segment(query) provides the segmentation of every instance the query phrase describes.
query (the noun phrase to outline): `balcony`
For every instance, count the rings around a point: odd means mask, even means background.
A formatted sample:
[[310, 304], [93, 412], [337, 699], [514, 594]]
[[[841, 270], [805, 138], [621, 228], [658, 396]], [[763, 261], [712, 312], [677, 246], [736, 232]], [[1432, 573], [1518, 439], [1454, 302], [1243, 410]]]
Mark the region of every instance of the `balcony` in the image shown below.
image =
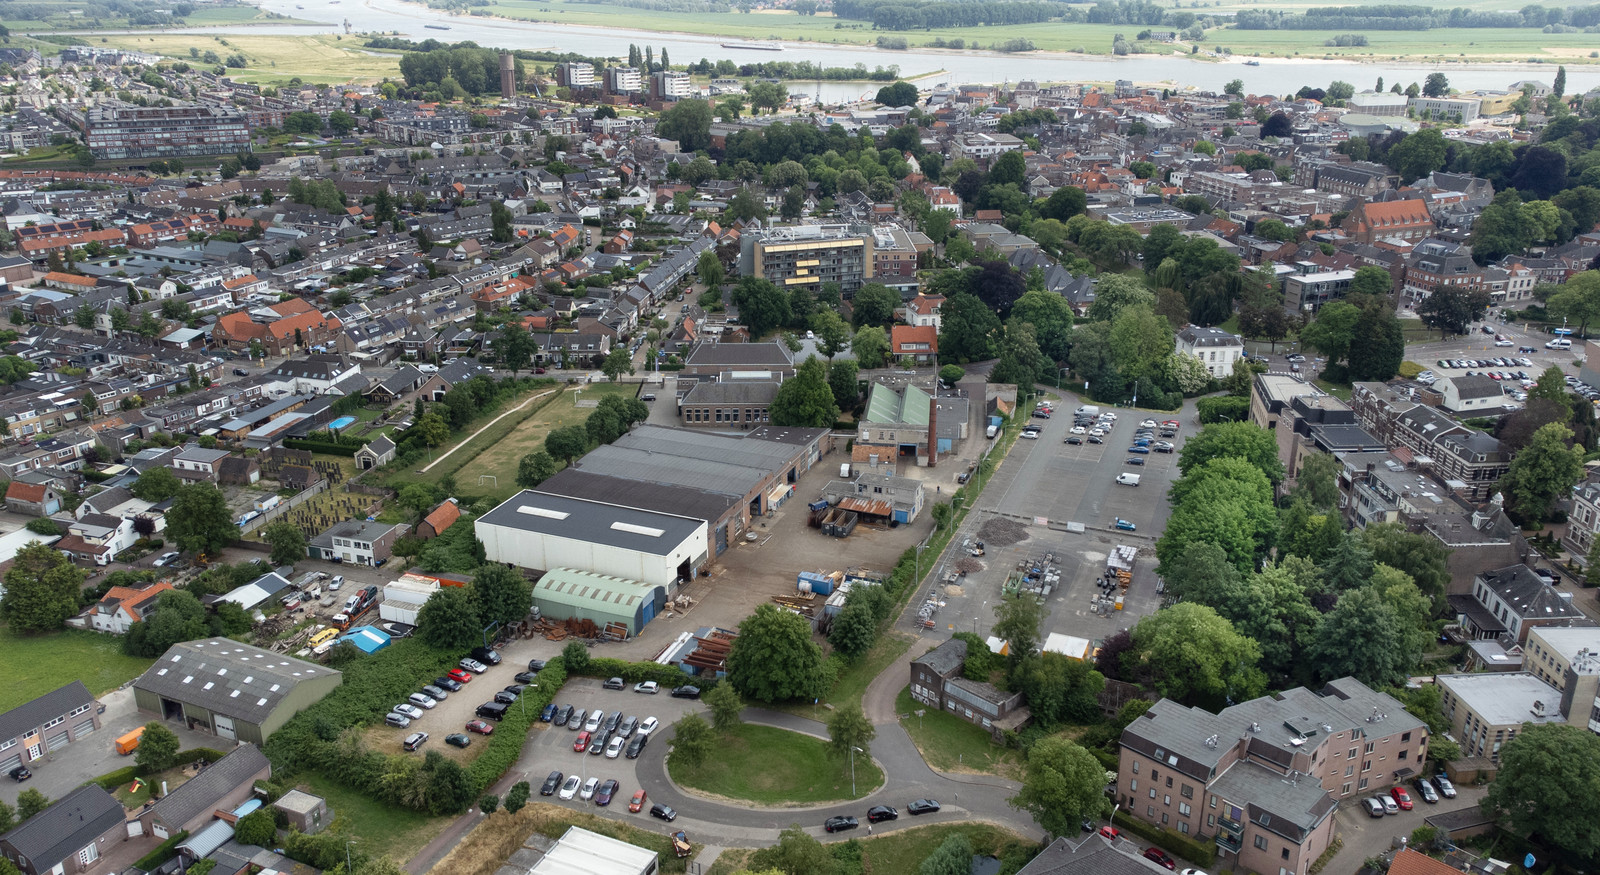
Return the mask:
[[1216, 842], [1219, 852], [1237, 854], [1242, 850], [1243, 839], [1242, 835], [1235, 835], [1223, 830], [1219, 830], [1216, 836]]

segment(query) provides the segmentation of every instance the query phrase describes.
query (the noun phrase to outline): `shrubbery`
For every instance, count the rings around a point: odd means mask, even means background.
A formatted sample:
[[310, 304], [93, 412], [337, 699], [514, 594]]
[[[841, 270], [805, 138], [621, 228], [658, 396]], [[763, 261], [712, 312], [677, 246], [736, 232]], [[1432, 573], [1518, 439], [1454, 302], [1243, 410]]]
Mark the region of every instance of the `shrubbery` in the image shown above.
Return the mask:
[[1143, 821], [1119, 810], [1122, 820], [1112, 819], [1118, 827], [1133, 833], [1168, 850], [1175, 855], [1208, 869], [1216, 863], [1216, 847], [1214, 843], [1201, 842]]

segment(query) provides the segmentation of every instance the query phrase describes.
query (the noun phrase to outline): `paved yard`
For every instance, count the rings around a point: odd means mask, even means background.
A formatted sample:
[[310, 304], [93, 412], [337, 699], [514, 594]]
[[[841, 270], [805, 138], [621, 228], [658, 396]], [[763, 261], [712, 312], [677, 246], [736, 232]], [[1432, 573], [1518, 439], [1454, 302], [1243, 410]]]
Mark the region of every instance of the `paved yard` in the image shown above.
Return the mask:
[[1359, 796], [1342, 801], [1336, 816], [1336, 830], [1345, 843], [1340, 851], [1323, 870], [1328, 875], [1349, 875], [1358, 871], [1363, 861], [1386, 853], [1393, 848], [1398, 837], [1409, 837], [1412, 831], [1424, 825], [1426, 818], [1444, 812], [1476, 807], [1485, 792], [1485, 788], [1457, 785], [1458, 796], [1455, 800], [1441, 799], [1439, 803], [1430, 805], [1420, 800], [1413, 788], [1414, 809], [1379, 819], [1372, 818], [1363, 808]]

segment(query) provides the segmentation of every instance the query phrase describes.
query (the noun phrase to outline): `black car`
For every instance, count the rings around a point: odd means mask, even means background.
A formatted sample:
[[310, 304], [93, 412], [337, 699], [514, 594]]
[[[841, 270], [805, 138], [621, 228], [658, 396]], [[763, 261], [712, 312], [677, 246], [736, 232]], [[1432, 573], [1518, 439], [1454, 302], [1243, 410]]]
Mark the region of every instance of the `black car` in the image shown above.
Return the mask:
[[625, 750], [625, 757], [629, 759], [637, 759], [646, 745], [649, 739], [650, 735], [635, 735], [630, 740]]
[[495, 703], [506, 705], [514, 704], [518, 697], [514, 694], [502, 690], [495, 693], [493, 699]]
[[1131, 456], [1126, 459], [1125, 464], [1138, 466], [1142, 466], [1146, 464], [1145, 459], [1141, 456]]
[[940, 809], [940, 805], [936, 800], [930, 799], [918, 799], [908, 805], [908, 813], [912, 815], [917, 815], [929, 813], [937, 813]]
[[653, 803], [650, 810], [650, 815], [667, 822], [673, 822], [677, 815], [676, 811], [669, 806], [661, 803]]
[[546, 705], [541, 711], [539, 721], [548, 723], [552, 722], [554, 717], [557, 712], [557, 706], [552, 703]]
[[553, 725], [559, 727], [566, 726], [573, 713], [573, 706], [569, 704], [564, 704], [556, 711], [552, 721]]
[[874, 806], [867, 811], [867, 818], [870, 823], [876, 823], [884, 821], [895, 820], [898, 818], [898, 810], [891, 806]]
[[543, 670], [546, 666], [546, 661], [537, 659], [529, 660], [528, 666], [528, 670], [535, 673]]
[[1065, 443], [1075, 445], [1080, 445], [1084, 442], [1081, 437], [1074, 435], [1070, 435], [1065, 439]]
[[564, 774], [559, 771], [553, 771], [549, 775], [539, 791], [542, 796], [549, 796], [554, 795], [564, 780]]
[[499, 653], [491, 648], [480, 646], [472, 650], [470, 654], [472, 658], [488, 665], [498, 665], [503, 661]]
[[602, 724], [602, 729], [608, 733], [613, 733], [617, 730], [621, 723], [623, 716], [620, 711], [614, 711], [607, 715]]
[[526, 688], [520, 684], [511, 684], [513, 685], [508, 685], [502, 690], [515, 696], [520, 696]]
[[605, 730], [598, 730], [591, 737], [591, 742], [589, 747], [587, 753], [591, 755], [598, 756], [604, 753], [606, 746], [610, 739], [611, 733]]
[[444, 737], [444, 742], [448, 745], [460, 748], [466, 748], [470, 746], [471, 740], [468, 735], [461, 733], [452, 733]]
[[8, 771], [8, 776], [15, 781], [20, 782], [28, 780], [32, 775], [31, 771], [25, 766], [19, 765]]
[[454, 679], [447, 676], [441, 676], [434, 679], [433, 685], [437, 686], [451, 692], [456, 692], [462, 690], [462, 684]]
[[701, 690], [699, 688], [691, 685], [675, 687], [671, 692], [671, 697], [689, 699], [699, 699]]
[[538, 674], [536, 672], [520, 672], [513, 677], [517, 684], [527, 684], [536, 683]]
[[1104, 442], [1102, 437], [1094, 435], [1090, 435], [1087, 439], [1090, 444], [1103, 444]]
[[855, 817], [846, 815], [847, 816], [836, 816], [828, 818], [825, 822], [824, 827], [826, 832], [830, 833], [857, 828], [860, 825]]

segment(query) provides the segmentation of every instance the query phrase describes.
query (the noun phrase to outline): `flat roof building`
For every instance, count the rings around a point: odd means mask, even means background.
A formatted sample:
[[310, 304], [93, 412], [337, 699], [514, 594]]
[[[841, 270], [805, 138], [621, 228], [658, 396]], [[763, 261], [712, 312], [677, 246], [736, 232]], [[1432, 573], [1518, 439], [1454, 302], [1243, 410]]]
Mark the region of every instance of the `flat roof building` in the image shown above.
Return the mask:
[[611, 837], [574, 826], [569, 828], [530, 870], [530, 875], [654, 875], [659, 869], [658, 855], [654, 852]]
[[251, 139], [245, 114], [230, 107], [203, 105], [186, 105], [163, 107], [101, 104], [86, 111], [85, 120], [89, 149], [95, 159], [153, 159], [213, 155], [230, 155], [250, 151]]
[[875, 277], [874, 235], [866, 230], [844, 225], [801, 225], [780, 227], [746, 233], [741, 240], [740, 275], [767, 279], [786, 290], [801, 286], [817, 291], [824, 283], [837, 282], [847, 297]]
[[1567, 719], [1560, 711], [1560, 692], [1529, 672], [1485, 673], [1441, 675], [1435, 679], [1440, 689], [1441, 710], [1461, 748], [1462, 755], [1469, 757], [1486, 757], [1498, 764], [1501, 747], [1514, 738], [1525, 724], [1566, 723]]
[[524, 489], [478, 519], [474, 528], [489, 560], [535, 570], [573, 569], [664, 586], [688, 579], [706, 562], [706, 523], [702, 520]]

